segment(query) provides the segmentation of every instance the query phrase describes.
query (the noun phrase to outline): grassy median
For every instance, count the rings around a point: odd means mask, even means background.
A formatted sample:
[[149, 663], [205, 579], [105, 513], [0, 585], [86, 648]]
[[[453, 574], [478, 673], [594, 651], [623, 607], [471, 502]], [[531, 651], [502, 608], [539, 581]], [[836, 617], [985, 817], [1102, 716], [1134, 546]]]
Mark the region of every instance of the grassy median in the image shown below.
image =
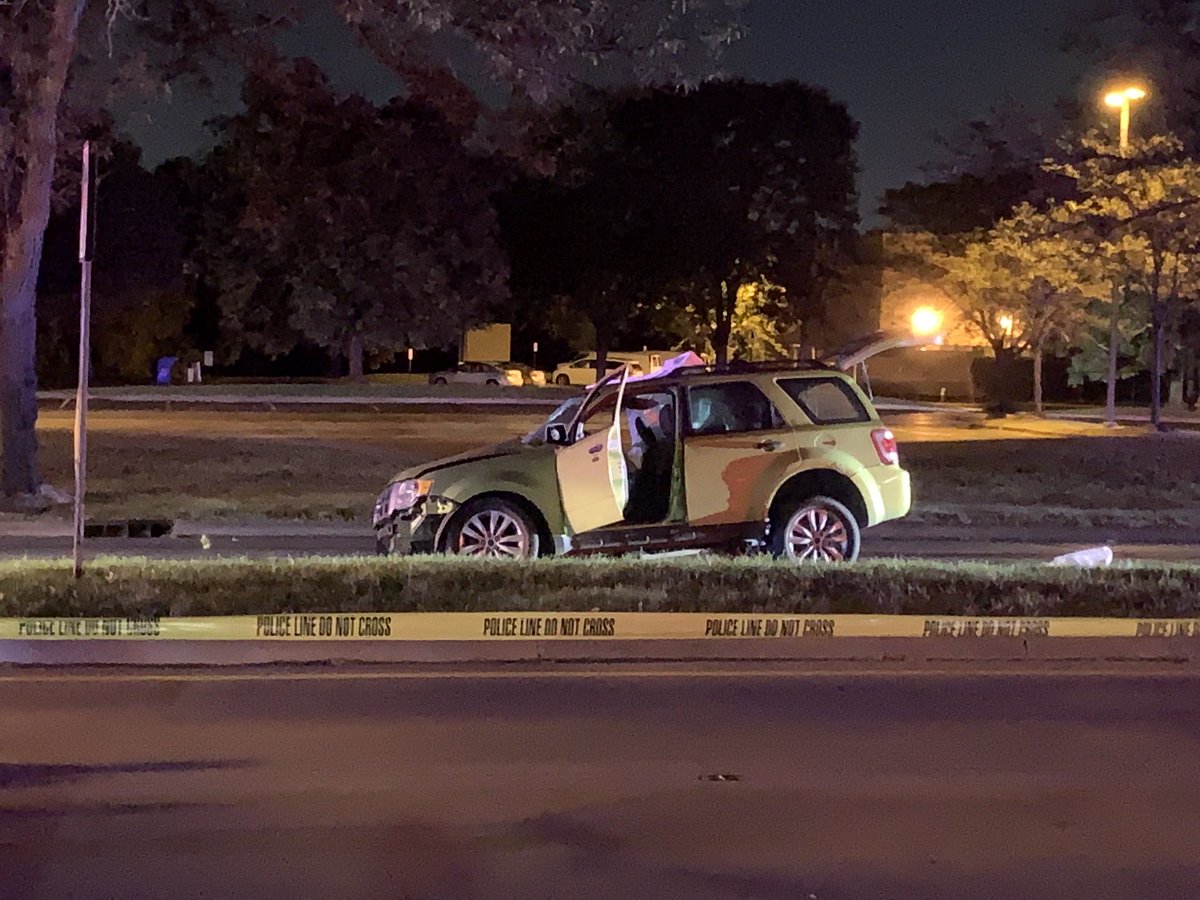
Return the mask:
[[796, 567], [767, 559], [567, 560], [509, 563], [440, 558], [404, 560], [315, 558], [298, 560], [183, 562], [97, 560], [80, 581], [73, 580], [67, 563], [26, 561], [0, 564], [0, 616], [181, 616], [253, 614], [282, 612], [557, 611], [639, 611], [910, 614], [925, 615], [1183, 617], [1200, 616], [1200, 566], [1133, 565], [1085, 571], [1040, 566], [910, 562], [873, 562], [844, 566]]
[[[545, 411], [515, 408], [467, 411], [449, 406], [440, 410], [297, 410], [259, 411], [185, 408], [95, 411], [91, 417], [88, 512], [94, 518], [366, 520], [375, 496], [391, 475], [402, 468], [525, 433], [542, 421]], [[1050, 422], [1023, 417], [993, 423], [968, 414], [933, 417], [900, 417], [895, 424], [904, 464], [913, 474], [915, 505], [911, 521], [971, 525], [1043, 525], [1173, 529], [1200, 529], [1200, 483], [1192, 475], [1200, 438], [1196, 434], [1154, 435], [1130, 428], [1113, 434], [1096, 425]], [[51, 484], [67, 490], [72, 483], [72, 411], [46, 408], [38, 418], [43, 470]], [[521, 396], [542, 396], [531, 389]]]

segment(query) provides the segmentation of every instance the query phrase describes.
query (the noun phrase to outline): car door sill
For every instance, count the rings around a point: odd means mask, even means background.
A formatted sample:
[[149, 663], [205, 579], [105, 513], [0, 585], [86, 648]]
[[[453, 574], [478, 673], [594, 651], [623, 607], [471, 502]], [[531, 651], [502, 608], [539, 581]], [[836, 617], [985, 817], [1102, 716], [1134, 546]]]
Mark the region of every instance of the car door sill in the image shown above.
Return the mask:
[[626, 526], [593, 530], [573, 537], [570, 555], [609, 554], [629, 552], [679, 549], [734, 544], [749, 540], [761, 540], [764, 532], [764, 524], [751, 522], [704, 526], [698, 526], [684, 523]]

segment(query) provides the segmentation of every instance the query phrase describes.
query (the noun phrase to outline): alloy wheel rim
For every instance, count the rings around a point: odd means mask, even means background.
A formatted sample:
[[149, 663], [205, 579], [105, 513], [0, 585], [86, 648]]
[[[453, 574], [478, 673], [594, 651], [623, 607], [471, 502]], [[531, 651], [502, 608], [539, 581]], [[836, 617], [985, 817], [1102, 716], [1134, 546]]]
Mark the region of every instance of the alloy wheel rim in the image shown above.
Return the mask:
[[850, 535], [846, 525], [838, 514], [822, 506], [808, 506], [801, 509], [794, 514], [788, 524], [786, 546], [787, 556], [798, 561], [842, 562], [848, 557], [850, 550]]
[[517, 518], [501, 510], [484, 510], [470, 517], [464, 524], [460, 532], [458, 551], [461, 555], [502, 558], [526, 558], [530, 556], [532, 543], [531, 536], [524, 524]]

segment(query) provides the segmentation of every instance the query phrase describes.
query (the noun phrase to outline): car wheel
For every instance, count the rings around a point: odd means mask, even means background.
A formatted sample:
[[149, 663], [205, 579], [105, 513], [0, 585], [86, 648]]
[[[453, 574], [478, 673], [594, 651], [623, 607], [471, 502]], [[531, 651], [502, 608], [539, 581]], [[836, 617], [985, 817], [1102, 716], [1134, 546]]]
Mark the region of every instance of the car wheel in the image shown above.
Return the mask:
[[555, 377], [555, 384], [562, 386], [566, 386], [570, 385], [570, 378], [565, 374], [560, 374]]
[[777, 557], [799, 562], [851, 562], [858, 558], [861, 539], [860, 527], [852, 512], [841, 502], [825, 496], [814, 496], [786, 505], [778, 517], [778, 526], [772, 521], [772, 552]]
[[440, 377], [435, 378], [433, 382], [436, 385], [447, 385], [447, 378], [438, 376]]
[[447, 537], [446, 546], [448, 552], [456, 555], [508, 559], [528, 559], [537, 557], [539, 549], [539, 537], [537, 528], [526, 513], [514, 504], [499, 498], [484, 498], [469, 503], [461, 510]]
[[488, 379], [486, 382], [487, 385], [492, 386], [499, 386], [499, 381], [495, 379]]

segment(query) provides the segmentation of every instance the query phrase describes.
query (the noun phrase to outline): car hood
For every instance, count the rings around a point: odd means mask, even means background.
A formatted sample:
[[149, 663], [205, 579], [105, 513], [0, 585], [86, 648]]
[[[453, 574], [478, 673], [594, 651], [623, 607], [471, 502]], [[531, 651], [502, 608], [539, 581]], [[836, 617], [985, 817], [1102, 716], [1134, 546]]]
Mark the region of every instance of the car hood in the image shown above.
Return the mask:
[[392, 481], [399, 481], [420, 478], [433, 472], [456, 466], [494, 458], [514, 455], [527, 448], [518, 438], [502, 442], [462, 453], [429, 461], [402, 471], [394, 477]]

